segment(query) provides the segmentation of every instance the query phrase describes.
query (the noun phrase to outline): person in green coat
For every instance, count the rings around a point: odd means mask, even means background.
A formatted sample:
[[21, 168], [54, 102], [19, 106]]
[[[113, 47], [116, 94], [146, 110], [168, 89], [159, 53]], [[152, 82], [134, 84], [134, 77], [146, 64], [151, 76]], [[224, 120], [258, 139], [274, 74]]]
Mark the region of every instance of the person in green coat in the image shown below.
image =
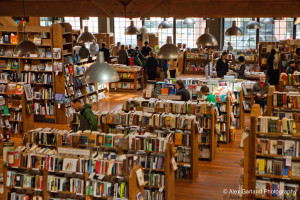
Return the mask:
[[200, 90], [201, 94], [207, 96], [206, 101], [207, 102], [213, 102], [215, 105], [216, 107], [217, 103], [215, 96], [211, 93], [209, 92], [209, 88], [205, 85], [203, 86], [202, 86]]
[[84, 105], [78, 100], [80, 99], [73, 99], [71, 102], [71, 106], [76, 112], [80, 112], [80, 116], [79, 117], [80, 123], [79, 130], [85, 131], [83, 130], [89, 130], [96, 131], [97, 129], [97, 119], [91, 109], [91, 105], [87, 104], [84, 104]]

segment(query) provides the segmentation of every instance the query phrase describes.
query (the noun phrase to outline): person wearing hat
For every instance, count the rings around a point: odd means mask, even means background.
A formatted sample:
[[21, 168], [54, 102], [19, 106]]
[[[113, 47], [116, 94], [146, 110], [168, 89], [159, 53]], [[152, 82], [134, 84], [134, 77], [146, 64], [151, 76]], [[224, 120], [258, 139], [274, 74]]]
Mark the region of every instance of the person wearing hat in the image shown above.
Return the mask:
[[289, 61], [288, 66], [286, 70], [286, 73], [289, 74], [293, 74], [295, 70], [295, 66], [296, 66], [294, 62], [294, 60], [290, 60], [292, 61]]

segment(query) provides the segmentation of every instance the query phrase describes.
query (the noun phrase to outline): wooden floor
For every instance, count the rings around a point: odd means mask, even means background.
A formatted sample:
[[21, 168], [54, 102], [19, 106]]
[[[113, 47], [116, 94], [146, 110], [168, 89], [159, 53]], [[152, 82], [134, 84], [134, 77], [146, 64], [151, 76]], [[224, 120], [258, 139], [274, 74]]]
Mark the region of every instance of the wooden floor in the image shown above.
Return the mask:
[[[198, 165], [199, 165], [198, 177], [196, 181], [192, 182], [186, 181], [177, 181], [175, 185], [176, 200], [210, 200], [233, 199], [237, 199], [237, 197], [229, 198], [223, 194], [223, 189], [238, 189], [240, 176], [243, 172], [243, 168], [240, 167], [239, 163], [243, 156], [243, 150], [239, 148], [240, 141], [242, 130], [238, 130], [235, 143], [231, 144], [222, 144], [217, 148], [216, 157], [213, 162], [207, 161], [199, 161]], [[123, 104], [124, 100], [141, 96], [141, 92], [137, 93], [112, 93], [108, 94], [108, 97], [97, 104], [93, 105], [93, 110], [111, 111], [117, 109], [121, 109]], [[35, 123], [35, 127], [54, 127], [63, 129], [68, 127], [65, 125], [59, 125], [43, 123]], [[249, 115], [245, 115], [245, 126], [249, 125]]]

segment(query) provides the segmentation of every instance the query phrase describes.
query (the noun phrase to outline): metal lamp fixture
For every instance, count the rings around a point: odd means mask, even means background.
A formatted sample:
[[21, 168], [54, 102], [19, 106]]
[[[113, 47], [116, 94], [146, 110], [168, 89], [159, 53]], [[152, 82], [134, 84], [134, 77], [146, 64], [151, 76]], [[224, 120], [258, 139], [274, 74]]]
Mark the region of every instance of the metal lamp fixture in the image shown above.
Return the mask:
[[23, 41], [22, 41], [18, 44], [14, 50], [14, 53], [18, 55], [18, 56], [22, 56], [27, 55], [34, 54], [38, 53], [38, 49], [36, 45], [33, 42], [29, 41], [25, 30], [26, 28], [25, 22], [26, 24], [25, 15], [25, 4], [24, 0], [23, 1], [23, 12], [24, 16], [23, 29], [24, 30], [23, 35]]
[[195, 22], [193, 18], [185, 18], [183, 22], [183, 24], [186, 24], [191, 25], [195, 24]]
[[135, 35], [140, 34], [140, 31], [136, 28], [138, 27], [134, 26], [134, 23], [132, 19], [130, 22], [130, 26], [127, 27], [125, 31], [125, 34], [128, 35]]
[[147, 27], [143, 26], [140, 28], [140, 33], [143, 34], [147, 34], [148, 32], [148, 31]]
[[180, 52], [179, 48], [176, 45], [172, 44], [172, 40], [171, 36], [168, 36], [167, 39], [167, 43], [165, 44], [160, 48], [158, 53], [157, 56], [160, 59], [177, 59]]
[[297, 20], [294, 22], [294, 25], [296, 25], [300, 23], [300, 18], [299, 17], [295, 19]]
[[263, 24], [274, 24], [275, 22], [273, 18], [265, 18], [260, 22]]
[[159, 29], [163, 29], [172, 28], [172, 26], [167, 20], [166, 22], [166, 18], [164, 18], [164, 21], [160, 23], [158, 27]]
[[239, 36], [243, 35], [243, 34], [242, 30], [238, 27], [237, 28], [236, 21], [232, 21], [232, 26], [226, 30], [225, 35], [234, 36]]
[[252, 21], [249, 22], [246, 27], [248, 29], [260, 29], [261, 27], [260, 22], [259, 24], [256, 20], [255, 22], [255, 18], [252, 18]]
[[86, 83], [103, 83], [116, 82], [120, 80], [118, 73], [115, 70], [111, 65], [105, 62], [104, 61], [104, 52], [100, 51], [98, 53], [96, 62], [89, 67], [84, 74], [83, 78]]
[[97, 41], [97, 40], [93, 34], [92, 34], [88, 31], [88, 27], [86, 25], [84, 28], [84, 32], [80, 34], [78, 38], [77, 39], [77, 43], [81, 44], [88, 43], [88, 42], [91, 43], [96, 43]]
[[204, 47], [217, 46], [218, 44], [217, 40], [215, 38], [212, 34], [209, 33], [209, 29], [207, 26], [205, 29], [205, 33], [203, 34], [198, 38], [196, 43], [198, 47]]

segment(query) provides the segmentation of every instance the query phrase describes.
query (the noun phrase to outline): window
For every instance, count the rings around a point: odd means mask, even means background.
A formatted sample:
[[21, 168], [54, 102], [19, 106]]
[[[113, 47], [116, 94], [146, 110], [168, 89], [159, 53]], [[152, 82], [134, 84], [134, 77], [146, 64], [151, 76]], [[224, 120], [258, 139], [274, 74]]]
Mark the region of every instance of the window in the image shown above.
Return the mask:
[[187, 48], [195, 48], [197, 47], [196, 42], [199, 36], [203, 34], [206, 26], [206, 21], [201, 18], [194, 18], [195, 24], [183, 24], [184, 20], [185, 19], [180, 20], [176, 20], [176, 43], [179, 43], [186, 44]]
[[88, 26], [89, 32], [94, 33], [92, 34], [97, 33], [99, 32], [98, 25], [98, 17], [89, 17], [89, 19], [87, 20], [82, 20], [83, 27]]
[[52, 24], [52, 17], [40, 17], [40, 26], [51, 26]]
[[80, 30], [80, 17], [64, 17], [64, 22], [69, 23], [72, 25], [72, 29], [75, 30]]
[[[259, 32], [260, 36], [260, 41], [271, 42], [273, 42], [281, 40], [292, 39], [293, 37], [293, 18], [284, 18], [281, 20], [275, 20], [275, 23], [273, 24], [261, 24], [262, 27], [261, 28]], [[259, 20], [261, 21], [264, 19], [262, 18]]]
[[[256, 48], [256, 30], [254, 29], [247, 29], [246, 27], [248, 23], [253, 19], [250, 18], [224, 18], [224, 46], [227, 46], [227, 42], [231, 42], [232, 47], [235, 49], [243, 49]], [[242, 36], [229, 36], [225, 35], [226, 30], [232, 26], [232, 21], [233, 21], [236, 20], [237, 22], [237, 26], [242, 30], [243, 34]]]
[[300, 23], [296, 25], [296, 39], [300, 39]]

